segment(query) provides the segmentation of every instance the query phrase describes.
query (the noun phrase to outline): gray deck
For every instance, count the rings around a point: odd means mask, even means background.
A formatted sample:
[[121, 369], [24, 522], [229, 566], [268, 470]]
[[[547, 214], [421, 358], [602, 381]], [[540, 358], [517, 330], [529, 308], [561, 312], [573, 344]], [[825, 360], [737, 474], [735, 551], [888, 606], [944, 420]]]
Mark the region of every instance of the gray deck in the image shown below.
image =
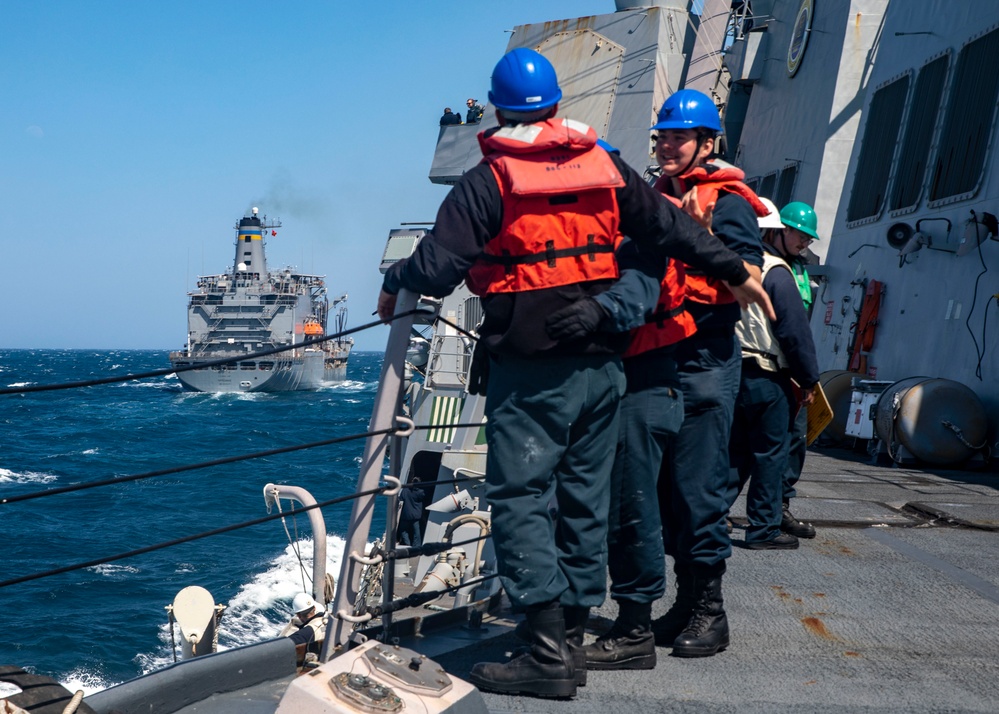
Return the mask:
[[[723, 586], [732, 633], [731, 647], [713, 658], [675, 659], [663, 648], [655, 671], [589, 672], [589, 682], [571, 702], [484, 694], [492, 712], [729, 712], [999, 712], [999, 473], [923, 470], [870, 464], [868, 456], [845, 451], [811, 452], [794, 506], [795, 514], [816, 524], [819, 535], [796, 551], [751, 551], [736, 546]], [[465, 678], [473, 662], [499, 657], [517, 644], [505, 622], [488, 625], [489, 634], [504, 634], [434, 658], [453, 674]], [[615, 611], [610, 601], [590, 618], [591, 633], [608, 624]], [[732, 512], [737, 523], [744, 512], [741, 500]], [[653, 614], [663, 613], [670, 603], [661, 601]], [[737, 527], [732, 540], [740, 541], [743, 532]]]

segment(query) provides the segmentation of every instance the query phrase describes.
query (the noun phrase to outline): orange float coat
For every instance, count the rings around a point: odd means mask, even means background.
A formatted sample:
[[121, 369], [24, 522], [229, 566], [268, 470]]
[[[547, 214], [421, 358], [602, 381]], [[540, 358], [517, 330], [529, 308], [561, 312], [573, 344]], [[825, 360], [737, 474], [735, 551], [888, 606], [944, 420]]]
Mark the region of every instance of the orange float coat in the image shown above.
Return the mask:
[[685, 308], [685, 271], [683, 263], [671, 259], [668, 264], [666, 274], [661, 284], [660, 296], [654, 312], [647, 319], [646, 324], [632, 331], [631, 342], [623, 357], [630, 357], [673, 344], [693, 334], [697, 328], [693, 317]]
[[585, 124], [562, 118], [552, 118], [544, 122], [503, 128], [491, 134], [480, 134], [479, 139], [484, 156], [498, 183], [503, 203], [503, 218], [500, 233], [486, 244], [484, 252], [467, 273], [466, 284], [477, 295], [528, 291], [588, 281], [616, 279], [619, 275], [615, 254], [620, 238], [616, 189], [625, 185], [622, 176], [605, 151], [596, 149], [596, 132]]
[[[722, 167], [709, 172], [704, 166], [698, 166], [678, 179], [685, 194], [692, 187], [697, 186], [697, 201], [702, 211], [717, 201], [718, 194], [723, 191], [739, 195], [749, 202], [758, 217], [768, 215], [769, 211], [750, 188], [743, 183], [744, 171], [735, 167]], [[685, 286], [687, 299], [705, 304], [718, 304], [735, 303], [735, 298], [723, 282], [699, 273], [687, 272]], [[662, 176], [656, 183], [656, 187], [663, 192], [671, 177]]]

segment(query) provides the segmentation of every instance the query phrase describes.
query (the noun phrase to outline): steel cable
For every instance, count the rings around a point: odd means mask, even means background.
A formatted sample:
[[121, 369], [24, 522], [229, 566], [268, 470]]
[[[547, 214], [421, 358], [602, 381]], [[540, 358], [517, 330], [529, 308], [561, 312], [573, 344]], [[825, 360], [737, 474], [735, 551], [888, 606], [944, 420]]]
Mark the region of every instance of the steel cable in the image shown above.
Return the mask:
[[310, 346], [339, 338], [388, 323], [399, 318], [427, 312], [424, 308], [417, 307], [412, 310], [396, 314], [389, 318], [371, 322], [347, 330], [294, 344], [231, 357], [205, 361], [198, 364], [185, 367], [174, 367], [133, 374], [57, 384], [16, 387], [0, 388], [0, 395], [17, 394], [79, 388], [138, 380], [184, 372], [253, 359], [278, 353]]
[[[368, 437], [395, 433], [400, 430], [397, 426], [385, 429], [353, 434], [305, 444], [283, 447], [254, 453], [223, 458], [189, 465], [185, 465], [127, 476], [115, 477], [89, 482], [53, 488], [40, 491], [0, 498], [0, 505], [36, 499], [38, 498], [106, 486], [143, 480], [155, 477], [202, 469], [210, 467], [325, 446]], [[468, 428], [480, 426], [482, 424], [454, 424], [448, 428]], [[429, 430], [441, 427], [430, 425], [413, 427], [417, 430]]]

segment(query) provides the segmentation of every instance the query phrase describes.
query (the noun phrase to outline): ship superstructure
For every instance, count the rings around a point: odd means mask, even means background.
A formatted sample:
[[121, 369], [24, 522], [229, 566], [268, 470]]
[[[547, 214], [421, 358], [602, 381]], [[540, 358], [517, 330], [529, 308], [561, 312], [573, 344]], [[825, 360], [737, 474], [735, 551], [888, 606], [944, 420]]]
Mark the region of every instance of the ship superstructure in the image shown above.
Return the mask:
[[[265, 250], [267, 232], [274, 235], [281, 222], [259, 217], [257, 207], [237, 222], [234, 262], [231, 272], [198, 277], [197, 290], [189, 293], [188, 316], [188, 336], [186, 349], [170, 353], [171, 365], [180, 368], [231, 358], [231, 362], [209, 365], [204, 368], [178, 372], [178, 377], [186, 389], [207, 392], [264, 392], [316, 390], [325, 382], [344, 380], [347, 361], [353, 342], [347, 338], [302, 344], [325, 335], [332, 310], [336, 328], [342, 329], [346, 318], [346, 295], [330, 300], [323, 276], [301, 273], [289, 267], [274, 271], [268, 271]], [[291, 345], [303, 345], [298, 348], [258, 357], [254, 353]]]
[[[997, 337], [988, 323], [995, 319], [995, 280], [988, 274], [997, 268], [999, 184], [996, 180], [999, 80], [992, 68], [999, 57], [999, 5], [982, 0], [955, 3], [933, 0], [894, 2], [887, 0], [753, 0], [753, 13], [725, 56], [733, 81], [725, 120], [732, 160], [747, 172], [747, 183], [780, 206], [797, 199], [816, 207], [820, 239], [809, 246], [818, 264], [809, 267], [816, 297], [810, 322], [829, 397], [838, 416], [833, 425], [838, 435], [863, 439], [878, 437], [897, 461], [907, 455], [896, 443], [906, 388], [919, 381], [918, 440], [938, 456], [956, 445], [981, 460], [994, 448], [999, 400]], [[962, 423], [935, 407], [925, 386], [945, 383], [948, 406], [962, 414]], [[970, 412], [959, 392], [972, 392], [981, 401]]]

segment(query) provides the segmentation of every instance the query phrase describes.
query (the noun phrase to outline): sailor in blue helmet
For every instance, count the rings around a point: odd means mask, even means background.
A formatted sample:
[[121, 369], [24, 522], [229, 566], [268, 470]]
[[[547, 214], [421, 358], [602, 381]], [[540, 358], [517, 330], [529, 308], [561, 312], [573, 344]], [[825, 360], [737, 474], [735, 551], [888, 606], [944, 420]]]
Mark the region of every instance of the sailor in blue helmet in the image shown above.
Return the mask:
[[[665, 552], [673, 558], [678, 596], [668, 612], [652, 624], [657, 644], [672, 647], [673, 656], [710, 656], [729, 645], [729, 628], [723, 605], [722, 578], [731, 549], [727, 523], [730, 470], [728, 448], [735, 403], [739, 388], [742, 356], [734, 328], [741, 318], [740, 306], [726, 287], [692, 266], [686, 267], [686, 306], [696, 323], [696, 333], [678, 343], [675, 355], [684, 403], [684, 420], [674, 443], [673, 460], [664, 459], [658, 486]], [[654, 155], [662, 171], [655, 187], [671, 200], [682, 204], [691, 215], [741, 257], [748, 272], [759, 277], [764, 257], [757, 218], [768, 210], [742, 181], [743, 171], [712, 158], [721, 125], [717, 109], [709, 97], [695, 90], [680, 90], [665, 100], [654, 126]]]
[[[377, 312], [384, 320], [392, 317], [399, 288], [437, 297], [449, 294], [461, 281], [482, 298], [484, 317], [469, 377], [469, 391], [486, 394], [487, 486], [500, 578], [512, 603], [525, 613], [531, 647], [508, 662], [477, 664], [469, 679], [482, 689], [547, 697], [572, 697], [576, 690], [583, 631], [589, 608], [604, 601], [608, 486], [624, 378], [620, 358], [627, 336], [614, 332], [624, 307], [655, 302], [659, 278], [637, 282], [646, 292], [621, 300], [608, 290], [618, 282], [617, 248], [623, 232], [650, 256], [673, 255], [729, 280], [741, 301], [769, 304], [758, 282], [751, 279], [741, 260], [675, 207], [669, 205], [617, 156], [596, 148], [597, 133], [584, 123], [555, 117], [562, 93], [553, 66], [538, 52], [521, 48], [506, 54], [494, 69], [489, 97], [501, 126], [478, 134], [484, 161], [464, 174], [440, 206], [434, 229], [420, 242], [413, 256], [392, 266], [385, 275]], [[554, 496], [559, 510], [557, 523], [547, 509]]]

